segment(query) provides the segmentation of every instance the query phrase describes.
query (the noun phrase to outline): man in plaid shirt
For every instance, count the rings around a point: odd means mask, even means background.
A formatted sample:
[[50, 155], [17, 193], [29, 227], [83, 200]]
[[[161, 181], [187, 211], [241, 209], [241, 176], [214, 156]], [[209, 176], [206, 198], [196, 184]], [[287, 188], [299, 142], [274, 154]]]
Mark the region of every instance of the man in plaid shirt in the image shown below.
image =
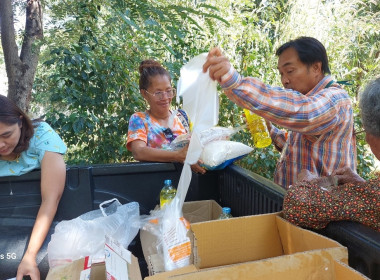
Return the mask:
[[[231, 65], [228, 59], [224, 56], [219, 48], [215, 48], [210, 51], [206, 62], [203, 67], [204, 73], [208, 70], [211, 78], [218, 81], [229, 99], [241, 107], [248, 109], [266, 119], [273, 142], [281, 154], [274, 176], [274, 181], [285, 188], [297, 181], [297, 176], [304, 168], [319, 176], [328, 176], [335, 170], [346, 166], [356, 171], [356, 143], [353, 131], [354, 127], [352, 105], [349, 95], [331, 77], [325, 48], [317, 39], [309, 37], [300, 37], [284, 44], [277, 50], [278, 60], [278, 68], [284, 88], [267, 85], [258, 79], [251, 77], [242, 77]], [[279, 129], [270, 123], [276, 124], [288, 130], [288, 132]]]

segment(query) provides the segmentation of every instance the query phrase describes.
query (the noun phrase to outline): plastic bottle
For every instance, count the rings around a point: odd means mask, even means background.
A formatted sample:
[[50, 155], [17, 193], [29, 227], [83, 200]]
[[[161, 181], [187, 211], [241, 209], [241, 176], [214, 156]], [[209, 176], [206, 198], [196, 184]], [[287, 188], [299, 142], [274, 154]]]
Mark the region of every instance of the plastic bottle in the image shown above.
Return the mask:
[[164, 181], [164, 186], [161, 191], [160, 194], [160, 207], [163, 208], [163, 206], [172, 200], [176, 195], [176, 190], [172, 185], [172, 181], [169, 179], [168, 179]]
[[251, 134], [254, 145], [258, 148], [264, 148], [270, 145], [272, 142], [270, 135], [265, 123], [265, 120], [261, 117], [257, 115], [246, 109], [243, 109], [245, 115], [248, 128]]
[[228, 207], [223, 207], [222, 210], [222, 212], [218, 219], [220, 220], [223, 219], [227, 219], [232, 218], [231, 211], [232, 210]]

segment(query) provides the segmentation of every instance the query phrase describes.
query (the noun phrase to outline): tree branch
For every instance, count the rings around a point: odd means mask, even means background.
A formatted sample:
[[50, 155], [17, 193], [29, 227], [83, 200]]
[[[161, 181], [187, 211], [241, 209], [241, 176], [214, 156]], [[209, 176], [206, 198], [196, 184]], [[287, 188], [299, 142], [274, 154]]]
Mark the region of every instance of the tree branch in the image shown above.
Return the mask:
[[15, 34], [13, 13], [12, 6], [12, 0], [0, 0], [0, 13], [1, 35], [1, 40], [6, 68], [8, 79], [13, 79], [15, 75], [15, 71], [13, 71], [12, 65], [21, 65], [21, 61], [18, 56], [18, 48], [15, 39]]
[[1, 36], [8, 79], [8, 97], [12, 100], [23, 110], [27, 112], [29, 108], [34, 79], [38, 62], [40, 50], [40, 42], [37, 41], [43, 37], [42, 10], [40, 0], [26, 0], [26, 22], [20, 56], [18, 56], [18, 48], [15, 39], [15, 32], [13, 20], [12, 0], [0, 0], [1, 32]]
[[34, 44], [36, 40], [43, 38], [42, 13], [41, 4], [39, 0], [28, 0], [26, 10], [26, 17], [25, 32], [23, 40], [22, 48], [21, 49], [20, 58], [23, 63], [38, 62], [39, 52], [39, 45]]

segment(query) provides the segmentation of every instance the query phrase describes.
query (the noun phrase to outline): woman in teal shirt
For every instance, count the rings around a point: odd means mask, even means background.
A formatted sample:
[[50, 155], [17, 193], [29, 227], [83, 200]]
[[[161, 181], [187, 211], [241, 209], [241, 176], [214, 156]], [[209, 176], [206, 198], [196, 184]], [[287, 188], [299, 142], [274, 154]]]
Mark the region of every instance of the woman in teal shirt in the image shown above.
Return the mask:
[[36, 257], [45, 239], [54, 217], [62, 194], [64, 189], [65, 182], [66, 168], [63, 155], [66, 151], [66, 146], [58, 135], [47, 123], [40, 121], [31, 121], [28, 116], [6, 97], [0, 95], [0, 176], [19, 176], [37, 168], [41, 168], [41, 204], [35, 222], [27, 249], [18, 268], [16, 280], [21, 280], [24, 275], [30, 275], [32, 280], [40, 280], [40, 275], [36, 261]]

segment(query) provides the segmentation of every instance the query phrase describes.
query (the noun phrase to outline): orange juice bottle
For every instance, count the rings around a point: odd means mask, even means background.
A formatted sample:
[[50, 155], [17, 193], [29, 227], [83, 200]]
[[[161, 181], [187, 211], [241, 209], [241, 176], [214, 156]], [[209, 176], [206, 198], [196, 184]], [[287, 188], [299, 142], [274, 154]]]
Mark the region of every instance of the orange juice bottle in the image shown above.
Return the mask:
[[260, 148], [264, 148], [270, 145], [272, 142], [270, 135], [265, 123], [265, 120], [261, 117], [257, 115], [246, 109], [243, 109], [246, 119], [247, 125], [252, 137], [255, 147]]

